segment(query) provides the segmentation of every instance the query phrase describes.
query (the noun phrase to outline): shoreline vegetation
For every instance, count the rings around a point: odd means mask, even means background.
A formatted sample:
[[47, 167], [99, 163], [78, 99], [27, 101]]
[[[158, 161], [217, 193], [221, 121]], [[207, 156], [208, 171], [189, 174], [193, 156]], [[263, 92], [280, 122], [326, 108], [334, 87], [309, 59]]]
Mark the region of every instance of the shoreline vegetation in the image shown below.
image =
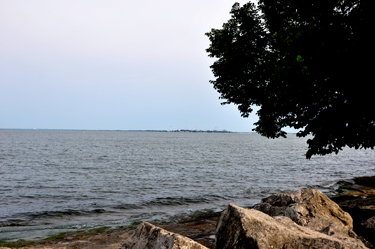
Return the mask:
[[[129, 226], [125, 226], [114, 228], [104, 227], [81, 231], [62, 233], [45, 239], [34, 241], [27, 241], [23, 240], [13, 241], [0, 241], [0, 248], [27, 248], [44, 249], [67, 248], [116, 249], [120, 248], [126, 239], [131, 236], [133, 232], [141, 222], [134, 222]], [[331, 200], [335, 201], [342, 209], [350, 214], [354, 221], [354, 231], [360, 236], [362, 236], [370, 242], [374, 244], [373, 238], [370, 237], [373, 232], [373, 228], [367, 231], [363, 225], [363, 221], [371, 217], [375, 217], [375, 176], [370, 177], [359, 177], [349, 181], [343, 181], [339, 182], [340, 186], [337, 195], [331, 197]], [[167, 222], [154, 222], [153, 224], [158, 226], [164, 229], [187, 237], [211, 249], [215, 249], [215, 238], [216, 226], [222, 212], [214, 212], [210, 210], [195, 212], [187, 217], [181, 218], [178, 220]]]

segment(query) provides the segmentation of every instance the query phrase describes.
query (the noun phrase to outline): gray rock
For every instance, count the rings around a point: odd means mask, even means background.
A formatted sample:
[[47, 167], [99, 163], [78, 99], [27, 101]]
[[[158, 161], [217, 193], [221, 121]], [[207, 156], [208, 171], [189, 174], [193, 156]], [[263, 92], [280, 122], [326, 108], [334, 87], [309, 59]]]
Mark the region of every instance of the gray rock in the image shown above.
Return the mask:
[[374, 235], [375, 233], [375, 216], [373, 217], [372, 217], [364, 221], [362, 221], [361, 225], [368, 229], [373, 229], [374, 231]]
[[124, 249], [208, 249], [208, 248], [184, 236], [170, 232], [146, 222], [143, 222], [138, 226], [133, 235], [126, 240], [122, 247]]
[[296, 224], [290, 218], [283, 216], [272, 217], [262, 212], [252, 209], [246, 209], [230, 204], [227, 209], [223, 211], [218, 224], [216, 234], [216, 249], [230, 249], [270, 248], [279, 249], [306, 248], [338, 248], [336, 249], [366, 248], [362, 242], [356, 239], [348, 237], [340, 239], [324, 234]]
[[324, 194], [318, 190], [314, 189], [305, 189], [289, 194], [276, 194], [266, 198], [262, 199], [262, 203], [255, 206], [254, 209], [258, 210], [271, 216], [284, 216], [288, 217], [298, 224], [328, 235], [338, 237], [358, 237], [352, 230], [353, 228], [353, 221], [350, 215], [342, 210], [336, 203], [331, 200]]

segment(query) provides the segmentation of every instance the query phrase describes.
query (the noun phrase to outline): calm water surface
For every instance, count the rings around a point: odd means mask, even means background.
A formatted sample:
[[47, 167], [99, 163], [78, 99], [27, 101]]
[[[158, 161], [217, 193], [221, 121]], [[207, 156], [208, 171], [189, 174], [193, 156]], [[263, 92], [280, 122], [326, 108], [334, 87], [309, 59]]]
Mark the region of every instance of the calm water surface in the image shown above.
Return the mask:
[[285, 139], [270, 140], [255, 134], [188, 133], [97, 131], [0, 130], [0, 239], [28, 239], [47, 236], [65, 231], [102, 226], [114, 226], [127, 225], [138, 220], [168, 220], [203, 209], [221, 210], [230, 203], [246, 207], [259, 202], [261, 198], [277, 192], [292, 192], [302, 188], [316, 188], [328, 194], [334, 194], [338, 181], [351, 179], [356, 176], [375, 175], [375, 153], [371, 150], [357, 150], [346, 149], [337, 155], [321, 157], [316, 156], [307, 161], [304, 156], [307, 148], [306, 138], [299, 138], [291, 134]]

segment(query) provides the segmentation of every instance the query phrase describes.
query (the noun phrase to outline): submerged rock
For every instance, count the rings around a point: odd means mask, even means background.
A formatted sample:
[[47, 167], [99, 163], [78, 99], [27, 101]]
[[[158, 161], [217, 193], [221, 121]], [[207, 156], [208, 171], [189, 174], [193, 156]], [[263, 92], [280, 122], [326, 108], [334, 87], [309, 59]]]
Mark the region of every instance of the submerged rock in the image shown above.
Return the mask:
[[246, 209], [230, 204], [227, 209], [223, 211], [218, 224], [216, 234], [216, 249], [224, 249], [267, 248], [281, 248], [285, 249], [292, 248], [348, 248], [367, 248], [360, 240], [348, 237], [339, 239], [310, 229], [299, 225], [294, 222], [289, 218], [285, 216], [280, 216], [272, 217], [264, 213], [254, 209]]
[[126, 240], [121, 249], [209, 249], [204, 246], [184, 236], [170, 232], [146, 222], [143, 222], [138, 226], [133, 235]]

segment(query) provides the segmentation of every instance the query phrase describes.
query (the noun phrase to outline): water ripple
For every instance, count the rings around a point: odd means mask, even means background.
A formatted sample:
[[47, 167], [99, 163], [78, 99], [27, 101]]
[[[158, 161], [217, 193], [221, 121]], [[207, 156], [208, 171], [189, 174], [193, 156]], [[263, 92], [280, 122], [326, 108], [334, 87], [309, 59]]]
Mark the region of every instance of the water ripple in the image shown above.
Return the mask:
[[373, 175], [375, 171], [375, 153], [371, 150], [359, 150], [345, 149], [337, 155], [319, 156], [306, 160], [304, 155], [307, 149], [306, 140], [291, 135], [286, 139], [267, 139], [255, 134], [156, 133], [144, 132], [78, 131], [48, 131], [0, 130], [0, 173], [1, 177], [0, 186], [0, 238], [8, 236], [6, 226], [17, 226], [23, 229], [27, 226], [48, 226], [52, 229], [65, 224], [70, 229], [75, 226], [80, 227], [90, 224], [119, 223], [129, 221], [135, 217], [150, 217], [154, 214], [161, 218], [193, 209], [222, 208], [230, 202], [240, 205], [252, 205], [264, 197], [277, 192], [289, 192], [308, 187], [317, 188], [328, 194], [334, 193], [337, 181], [350, 179], [356, 176]]

